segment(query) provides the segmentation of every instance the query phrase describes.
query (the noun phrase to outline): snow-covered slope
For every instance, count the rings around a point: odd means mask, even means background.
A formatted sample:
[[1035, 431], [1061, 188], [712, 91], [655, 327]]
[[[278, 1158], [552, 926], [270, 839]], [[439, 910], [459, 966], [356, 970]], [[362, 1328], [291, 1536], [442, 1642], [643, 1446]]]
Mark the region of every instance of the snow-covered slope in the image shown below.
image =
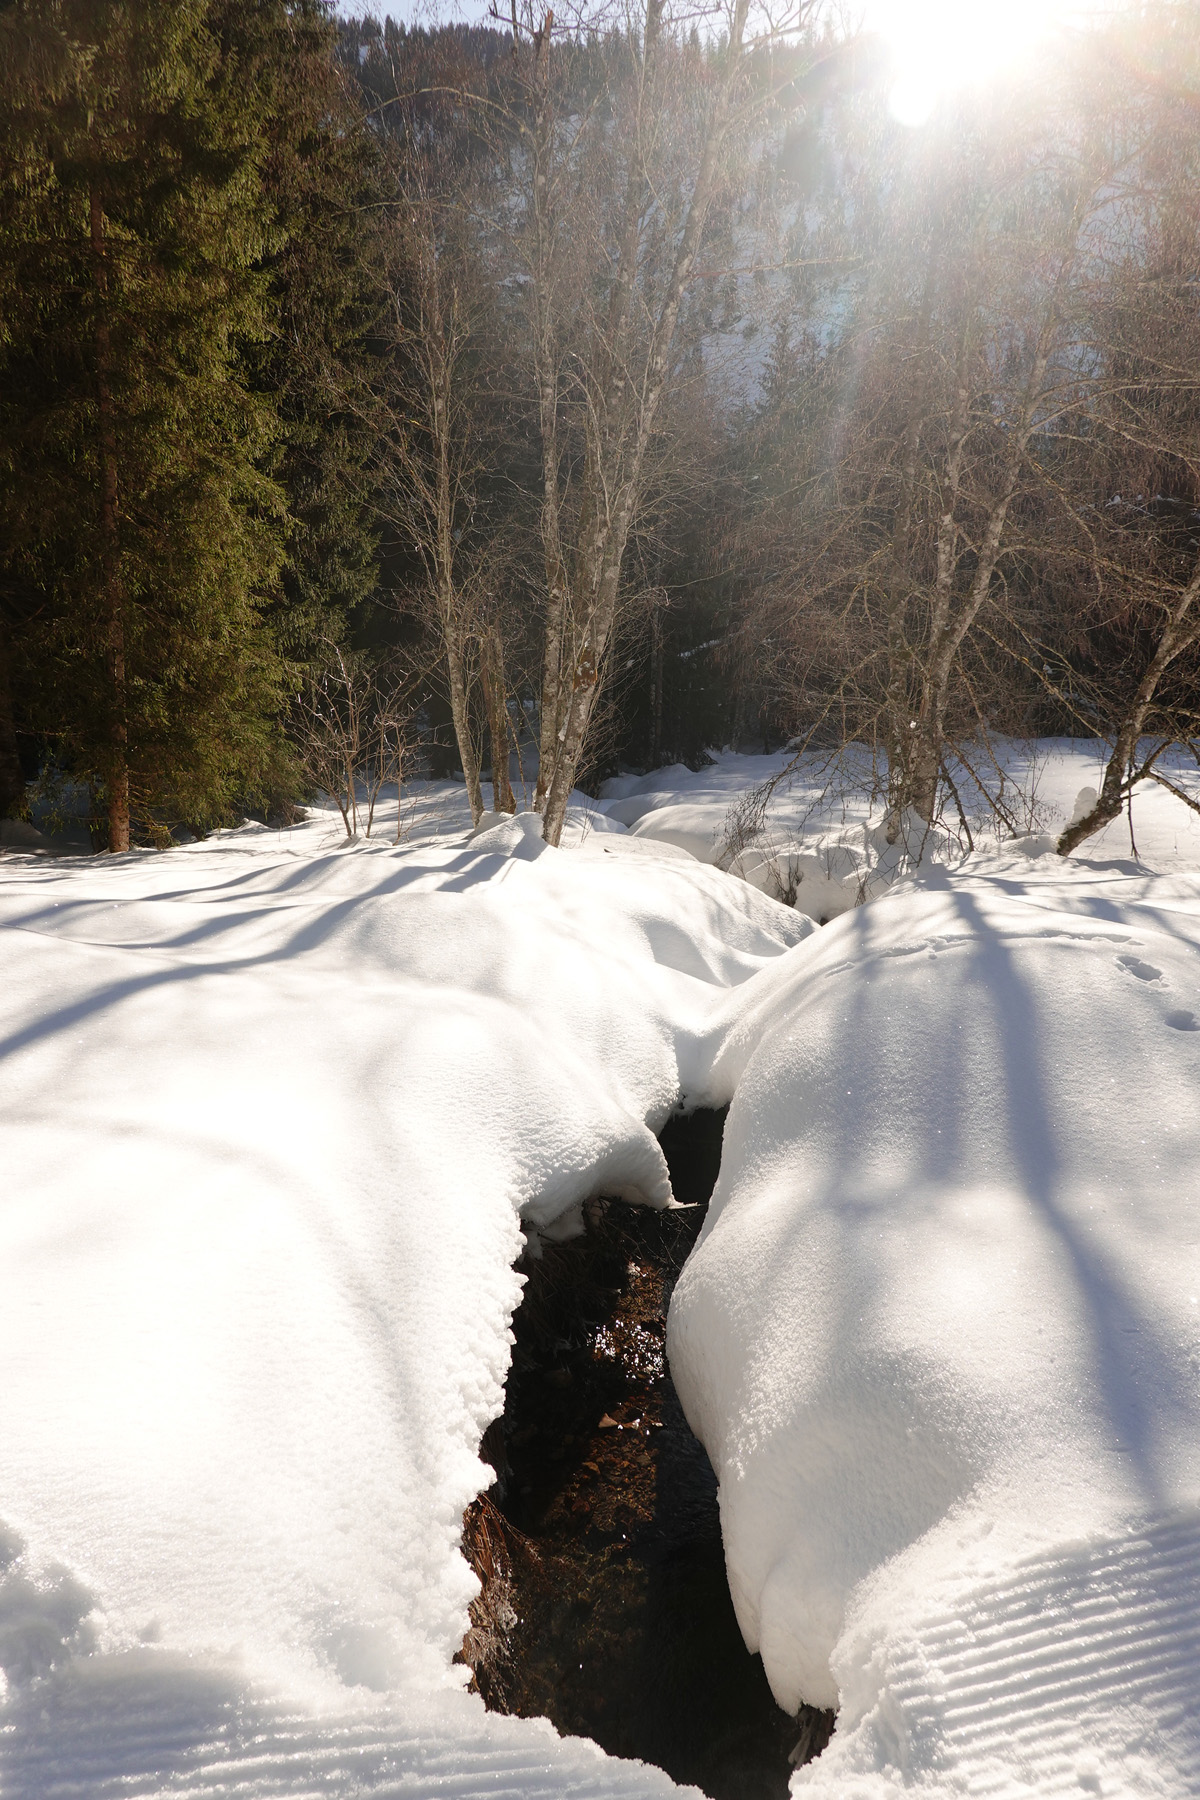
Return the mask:
[[[912, 820], [899, 843], [888, 846], [883, 828], [877, 771], [866, 753], [852, 746], [841, 753], [808, 753], [795, 764], [786, 752], [757, 756], [722, 751], [701, 771], [675, 765], [640, 776], [619, 776], [604, 784], [597, 807], [639, 839], [672, 844], [704, 862], [728, 867], [767, 893], [787, 896], [801, 910], [824, 921], [877, 896], [920, 863], [958, 864], [968, 843], [951, 803], [946, 811], [947, 832]], [[986, 769], [987, 788], [1001, 802], [1002, 814], [993, 813], [967, 767], [956, 767], [955, 780], [976, 846], [991, 850], [1001, 836], [1057, 834], [1073, 816], [1082, 790], [1097, 788], [1103, 775], [1105, 746], [1091, 740], [1046, 739], [993, 745], [1000, 768]], [[1138, 785], [1131, 815], [1114, 822], [1088, 842], [1082, 853], [1094, 860], [1138, 854], [1154, 869], [1200, 867], [1200, 813], [1150, 779]], [[730, 833], [751, 794], [776, 781], [758, 829], [740, 848]], [[1200, 802], [1200, 776], [1193, 762], [1177, 754], [1159, 764], [1171, 782]]]
[[[284, 835], [253, 828], [170, 854], [91, 859], [0, 858], [0, 1662], [0, 1793], [26, 1800], [162, 1795], [667, 1796], [669, 1779], [528, 1722], [488, 1717], [451, 1663], [474, 1584], [457, 1549], [463, 1507], [490, 1477], [476, 1450], [502, 1399], [522, 1223], [547, 1223], [599, 1188], [662, 1204], [670, 1192], [654, 1132], [675, 1100], [732, 1102], [718, 1196], [671, 1312], [672, 1369], [720, 1474], [729, 1574], [741, 1620], [782, 1702], [839, 1702], [837, 1734], [795, 1785], [831, 1796], [1099, 1793], [1175, 1798], [1200, 1792], [1200, 886], [1183, 806], [1137, 830], [1159, 873], [1125, 862], [1019, 853], [931, 867], [821, 930], [633, 820], [575, 813], [563, 852], [544, 849], [527, 820], [492, 821], [468, 840], [460, 798], [445, 788], [415, 795], [408, 843], [347, 846], [327, 815]], [[751, 784], [739, 758], [708, 773], [714, 817]], [[1064, 816], [1085, 773], [1072, 752], [1059, 779]]]
[[451, 1666], [475, 1583], [457, 1550], [463, 1507], [492, 1476], [476, 1455], [482, 1430], [501, 1408], [522, 1220], [545, 1221], [599, 1188], [665, 1204], [669, 1179], [654, 1133], [679, 1096], [679, 1060], [707, 1020], [712, 998], [757, 972], [812, 927], [725, 875], [592, 834], [583, 848], [551, 852], [509, 822], [471, 842], [345, 849], [322, 817], [287, 837], [254, 830], [159, 857], [0, 861], [2, 1188], [0, 1242], [0, 1661], [15, 1695], [0, 1730], [0, 1788], [10, 1793], [105, 1792], [239, 1780], [239, 1793], [324, 1791], [341, 1757], [358, 1783], [422, 1793], [454, 1774], [458, 1793], [664, 1793], [667, 1779], [485, 1715]]
[[701, 1238], [672, 1300], [668, 1351], [686, 1411], [718, 1470], [730, 1584], [748, 1643], [760, 1648], [778, 1700], [841, 1706], [831, 1749], [796, 1780], [804, 1793], [878, 1795], [911, 1782], [936, 1795], [1081, 1792], [1184, 1796], [1200, 1789], [1200, 877], [1021, 858], [938, 873], [838, 920], [741, 989], [728, 1029], [714, 1038], [708, 1097], [732, 1100], [720, 1180]]

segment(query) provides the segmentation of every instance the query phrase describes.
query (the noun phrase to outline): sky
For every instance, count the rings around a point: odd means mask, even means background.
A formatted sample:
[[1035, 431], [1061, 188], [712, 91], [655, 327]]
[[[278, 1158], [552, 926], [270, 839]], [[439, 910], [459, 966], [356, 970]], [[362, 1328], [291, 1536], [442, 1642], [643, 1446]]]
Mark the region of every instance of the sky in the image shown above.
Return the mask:
[[[864, 27], [880, 33], [892, 43], [896, 59], [896, 77], [891, 96], [891, 111], [902, 123], [917, 127], [924, 122], [944, 94], [980, 83], [1034, 55], [1057, 25], [1096, 10], [1101, 0], [984, 0], [861, 0], [861, 5], [840, 4], [836, 10], [849, 21], [856, 15]], [[338, 10], [345, 14], [365, 12], [411, 20], [439, 17], [485, 21], [492, 13], [494, 0], [359, 0], [338, 0]]]

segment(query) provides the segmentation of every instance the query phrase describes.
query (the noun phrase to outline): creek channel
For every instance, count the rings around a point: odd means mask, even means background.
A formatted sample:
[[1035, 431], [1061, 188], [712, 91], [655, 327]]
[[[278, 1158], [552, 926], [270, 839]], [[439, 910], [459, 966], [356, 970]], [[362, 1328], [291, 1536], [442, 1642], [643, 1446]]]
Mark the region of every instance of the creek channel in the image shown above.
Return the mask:
[[483, 1584], [460, 1655], [489, 1709], [551, 1720], [560, 1732], [591, 1737], [613, 1755], [642, 1758], [718, 1800], [786, 1800], [790, 1771], [825, 1748], [834, 1715], [805, 1708], [797, 1719], [784, 1714], [773, 1700], [760, 1659], [744, 1646], [727, 1586], [715, 1477], [703, 1449], [687, 1426], [664, 1359], [666, 1315], [673, 1286], [700, 1230], [719, 1167], [724, 1114], [701, 1112], [670, 1120], [661, 1138], [676, 1196], [691, 1209], [661, 1213], [608, 1200], [588, 1203], [585, 1234], [522, 1261], [526, 1287], [513, 1321], [515, 1341], [503, 1415], [485, 1436], [482, 1452], [496, 1471], [496, 1482], [464, 1516], [463, 1550]]

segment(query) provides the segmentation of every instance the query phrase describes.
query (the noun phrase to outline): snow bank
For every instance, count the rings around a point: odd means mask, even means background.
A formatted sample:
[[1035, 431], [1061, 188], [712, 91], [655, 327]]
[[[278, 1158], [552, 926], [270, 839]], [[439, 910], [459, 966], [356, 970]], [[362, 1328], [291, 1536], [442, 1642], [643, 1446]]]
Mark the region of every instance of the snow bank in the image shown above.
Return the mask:
[[0, 1662], [11, 1692], [0, 1722], [0, 1785], [6, 1794], [190, 1791], [428, 1791], [663, 1795], [668, 1779], [521, 1722], [489, 1719], [452, 1664], [476, 1584], [457, 1550], [464, 1506], [492, 1477], [476, 1455], [482, 1430], [501, 1410], [523, 1223], [545, 1223], [597, 1190], [664, 1205], [671, 1191], [655, 1132], [677, 1100], [685, 1062], [719, 999], [805, 935], [807, 923], [718, 872], [579, 828], [580, 848], [550, 851], [509, 820], [465, 842], [460, 819], [424, 796], [417, 843], [347, 845], [326, 814], [286, 835], [253, 828], [167, 855], [0, 862], [0, 1098], [4, 1121], [0, 1239]]
[[732, 1099], [719, 1184], [699, 1243], [674, 1293], [669, 1328], [670, 1363], [687, 1413], [717, 1468], [730, 1582], [746, 1641], [760, 1649], [780, 1704], [840, 1705], [838, 1729], [826, 1755], [795, 1777], [796, 1791], [865, 1798], [912, 1786], [930, 1795], [1074, 1792], [1184, 1796], [1200, 1787], [1200, 877], [1067, 865], [1054, 858], [971, 864], [842, 917], [749, 982], [711, 1043], [707, 1099]]
[[[867, 754], [853, 747], [839, 755], [809, 753], [792, 769], [786, 751], [759, 757], [721, 751], [702, 771], [675, 764], [642, 777], [620, 776], [604, 784], [598, 806], [637, 838], [670, 844], [703, 862], [726, 867], [774, 898], [782, 898], [823, 923], [876, 896], [919, 867], [959, 864], [966, 846], [951, 805], [946, 815], [953, 832], [909, 819], [897, 845], [886, 844], [875, 772]], [[1003, 774], [988, 770], [989, 787], [998, 792], [1007, 821], [1000, 829], [1005, 837], [1030, 833], [1050, 844], [1076, 811], [1081, 789], [1098, 787], [1104, 772], [1104, 746], [1089, 741], [1065, 739], [995, 745]], [[1133, 828], [1125, 816], [1088, 841], [1081, 853], [1091, 859], [1137, 855], [1155, 869], [1200, 867], [1200, 816], [1161, 786], [1148, 780], [1139, 787], [1133, 803]], [[998, 847], [996, 820], [968, 769], [955, 765], [955, 780], [975, 843], [990, 850]], [[758, 833], [740, 849], [730, 831], [753, 791], [777, 780]], [[1162, 770], [1173, 783], [1200, 800], [1200, 778], [1194, 765], [1178, 756], [1162, 762]]]
[[[488, 1717], [452, 1663], [475, 1584], [457, 1550], [463, 1507], [490, 1478], [476, 1450], [501, 1401], [523, 1230], [550, 1226], [599, 1189], [666, 1205], [670, 1188], [654, 1132], [676, 1101], [732, 1103], [720, 1186], [671, 1310], [669, 1353], [685, 1404], [718, 1469], [731, 1590], [781, 1703], [839, 1703], [834, 1743], [795, 1783], [840, 1800], [1074, 1792], [1176, 1797], [1200, 1792], [1200, 876], [1115, 861], [1116, 839], [1065, 865], [1032, 836], [1008, 855], [930, 866], [821, 930], [697, 857], [663, 813], [707, 806], [710, 824], [762, 774], [739, 757], [697, 776], [673, 770], [571, 811], [563, 851], [547, 849], [527, 820], [491, 817], [469, 838], [461, 789], [428, 787], [380, 820], [381, 841], [349, 846], [327, 812], [287, 834], [251, 827], [171, 854], [95, 859], [0, 857], [0, 1672], [0, 1787], [7, 1796], [353, 1793], [666, 1796], [670, 1781], [529, 1722]], [[1200, 859], [1187, 808], [1158, 795], [1135, 821], [1139, 850], [1168, 870]], [[1038, 761], [1044, 819], [1069, 814], [1088, 768], [1073, 749]], [[838, 823], [866, 861], [828, 875], [847, 885], [884, 866], [867, 816]], [[789, 827], [798, 857], [814, 843], [802, 793]]]

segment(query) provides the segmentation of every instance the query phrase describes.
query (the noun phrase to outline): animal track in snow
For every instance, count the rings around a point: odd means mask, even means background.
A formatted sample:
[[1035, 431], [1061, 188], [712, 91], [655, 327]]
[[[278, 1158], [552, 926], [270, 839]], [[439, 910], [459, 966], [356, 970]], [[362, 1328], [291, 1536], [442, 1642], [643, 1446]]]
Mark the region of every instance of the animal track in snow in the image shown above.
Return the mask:
[[1116, 959], [1118, 966], [1130, 973], [1140, 980], [1146, 981], [1159, 980], [1163, 974], [1161, 970], [1131, 954], [1121, 955]]
[[1164, 1017], [1167, 1025], [1177, 1030], [1190, 1031], [1200, 1030], [1200, 1022], [1194, 1013], [1188, 1010], [1180, 1009], [1169, 1013]]

